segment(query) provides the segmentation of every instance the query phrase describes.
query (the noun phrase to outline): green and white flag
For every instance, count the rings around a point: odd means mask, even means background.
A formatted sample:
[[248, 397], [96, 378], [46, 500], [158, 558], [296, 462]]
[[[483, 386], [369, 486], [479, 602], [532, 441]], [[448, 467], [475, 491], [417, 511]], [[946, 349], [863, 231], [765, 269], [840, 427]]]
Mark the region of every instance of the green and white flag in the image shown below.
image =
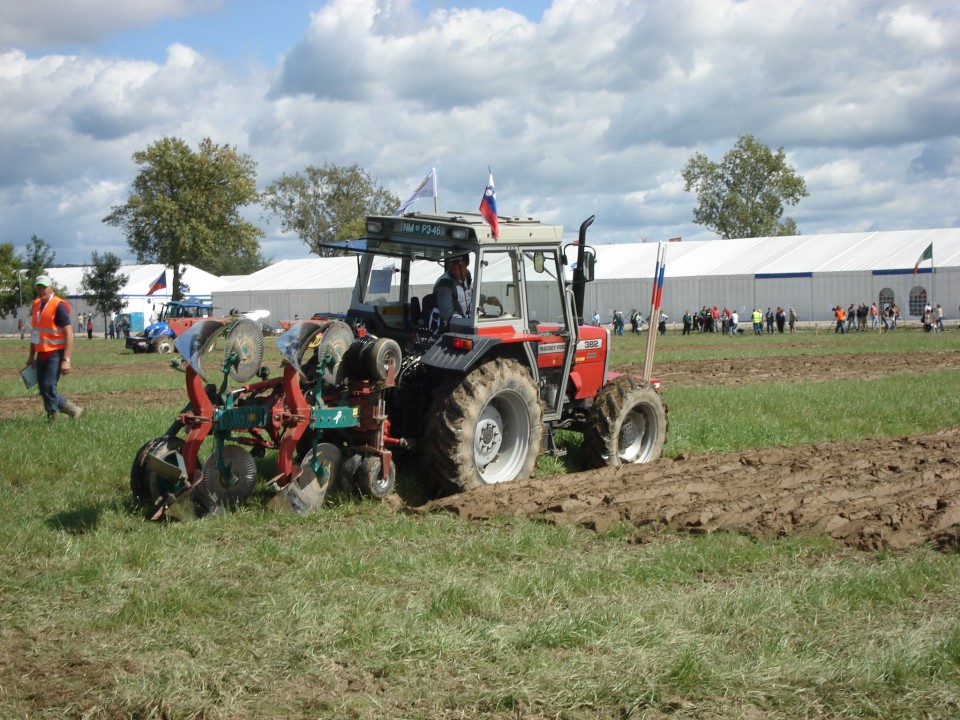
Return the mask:
[[920, 264], [927, 260], [932, 260], [933, 254], [932, 242], [924, 251], [920, 257], [917, 261], [913, 270], [914, 275], [918, 273]]

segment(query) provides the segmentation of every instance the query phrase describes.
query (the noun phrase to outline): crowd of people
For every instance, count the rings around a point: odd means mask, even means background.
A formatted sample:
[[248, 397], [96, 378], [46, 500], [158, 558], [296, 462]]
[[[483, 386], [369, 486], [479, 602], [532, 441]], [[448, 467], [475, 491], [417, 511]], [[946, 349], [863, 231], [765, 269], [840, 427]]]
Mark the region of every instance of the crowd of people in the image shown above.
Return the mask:
[[[699, 312], [684, 311], [682, 335], [697, 333], [720, 333], [734, 336], [740, 332], [741, 318], [738, 310], [717, 306], [709, 307], [704, 305]], [[759, 335], [789, 332], [794, 334], [799, 317], [795, 309], [791, 307], [785, 309], [778, 306], [775, 311], [771, 306], [764, 312], [758, 307], [750, 311], [750, 319], [754, 333]]]
[[[112, 319], [108, 322], [107, 333], [108, 339], [122, 339], [130, 337], [130, 324], [128, 319], [124, 316], [118, 316], [116, 320]], [[80, 333], [86, 332], [88, 339], [92, 339], [94, 334], [94, 314], [89, 314], [79, 313], [77, 317], [78, 331]]]
[[[881, 309], [875, 302], [868, 307], [864, 302], [857, 305], [851, 303], [845, 310], [841, 304], [832, 308], [835, 319], [835, 333], [864, 332], [869, 329], [873, 332], [893, 332], [902, 321], [900, 307], [894, 302], [885, 304]], [[927, 303], [922, 313], [922, 324], [925, 331], [940, 332], [945, 330], [943, 309], [940, 304], [932, 305]]]
[[[795, 333], [800, 317], [795, 307], [768, 307], [765, 311], [760, 308], [754, 308], [744, 317], [734, 308], [704, 305], [699, 311], [685, 310], [682, 320], [682, 335], [697, 333], [720, 333], [733, 336], [748, 331], [740, 326], [749, 321], [754, 335]], [[877, 304], [851, 303], [847, 308], [839, 305], [831, 308], [835, 321], [835, 332], [839, 333], [872, 331], [877, 332], [891, 332], [903, 321], [897, 303], [887, 303], [881, 309]], [[922, 315], [922, 324], [925, 331], [940, 332], [944, 330], [944, 312], [940, 304], [927, 304]], [[624, 322], [622, 313], [617, 309], [613, 314], [612, 323], [615, 335], [623, 335]], [[644, 319], [634, 309], [630, 316], [634, 333], [639, 332]], [[666, 332], [667, 315], [661, 313], [657, 326], [661, 335]], [[595, 312], [593, 319], [595, 326], [600, 324], [600, 314]], [[635, 317], [639, 318], [639, 323], [634, 322]]]

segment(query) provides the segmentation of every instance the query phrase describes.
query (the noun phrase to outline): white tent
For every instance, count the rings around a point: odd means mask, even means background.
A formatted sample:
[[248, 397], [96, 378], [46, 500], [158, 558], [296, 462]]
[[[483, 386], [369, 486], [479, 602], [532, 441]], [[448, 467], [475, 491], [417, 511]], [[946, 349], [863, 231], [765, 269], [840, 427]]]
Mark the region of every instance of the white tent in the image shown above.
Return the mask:
[[[948, 314], [960, 303], [960, 229], [857, 233], [668, 243], [662, 307], [672, 320], [679, 320], [685, 310], [695, 311], [705, 305], [734, 308], [742, 314], [756, 308], [795, 307], [802, 320], [831, 320], [834, 305], [896, 301], [905, 317], [918, 317], [925, 302], [940, 303]], [[587, 287], [585, 310], [589, 316], [596, 309], [607, 322], [613, 310], [637, 308], [647, 315], [656, 260], [656, 244], [597, 246], [597, 281]], [[932, 245], [933, 260], [922, 263], [917, 274], [913, 272], [918, 259]]]
[[[126, 301], [123, 313], [140, 313], [145, 323], [149, 321], [151, 315], [158, 315], [162, 304], [172, 298], [173, 273], [162, 264], [122, 265], [119, 272], [128, 278], [120, 293]], [[92, 306], [80, 296], [84, 273], [91, 269], [86, 266], [50, 268], [44, 271], [50, 276], [61, 295], [69, 300], [74, 321], [82, 314], [94, 313]], [[187, 296], [211, 300], [213, 291], [226, 282], [219, 277], [188, 264], [181, 278]], [[20, 314], [29, 327], [30, 304], [34, 296], [33, 278], [23, 277], [23, 293], [24, 305]], [[16, 316], [0, 320], [3, 333], [13, 333], [18, 320]], [[165, 270], [167, 287], [148, 296], [149, 290]], [[104, 326], [103, 318], [95, 318], [95, 333], [102, 334]]]
[[[833, 306], [896, 300], [906, 317], [916, 317], [924, 302], [941, 303], [949, 316], [960, 303], [960, 228], [678, 242], [668, 243], [662, 307], [672, 320], [679, 320], [685, 309], [695, 310], [705, 305], [735, 308], [742, 314], [756, 307], [795, 307], [802, 320], [830, 321]], [[355, 257], [287, 260], [214, 290], [214, 305], [241, 310], [269, 309], [272, 324], [298, 316], [305, 319], [315, 312], [342, 312], [348, 307], [357, 269]], [[639, 309], [645, 317], [649, 310], [657, 246], [653, 242], [597, 245], [596, 281], [586, 287], [585, 315], [598, 311], [606, 322], [614, 309]], [[411, 282], [415, 295], [428, 293], [441, 269], [433, 262], [418, 262], [414, 267]], [[916, 275], [913, 271], [918, 259], [931, 244], [934, 260], [924, 262]]]

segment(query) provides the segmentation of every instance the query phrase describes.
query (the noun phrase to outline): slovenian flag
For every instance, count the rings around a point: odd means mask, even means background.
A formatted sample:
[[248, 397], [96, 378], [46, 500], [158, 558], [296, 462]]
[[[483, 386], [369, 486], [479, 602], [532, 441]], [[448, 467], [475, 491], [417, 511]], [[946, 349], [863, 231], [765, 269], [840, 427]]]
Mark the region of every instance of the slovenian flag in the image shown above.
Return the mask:
[[933, 254], [932, 242], [924, 251], [920, 257], [917, 261], [913, 270], [914, 275], [918, 273], [920, 264], [926, 260], [932, 260]]
[[166, 279], [166, 270], [164, 269], [160, 276], [153, 282], [148, 291], [147, 294], [149, 296], [160, 290], [167, 288]]
[[489, 225], [491, 226], [492, 234], [495, 239], [499, 239], [499, 229], [497, 213], [496, 196], [492, 172], [490, 172], [488, 182], [479, 208], [480, 212]]

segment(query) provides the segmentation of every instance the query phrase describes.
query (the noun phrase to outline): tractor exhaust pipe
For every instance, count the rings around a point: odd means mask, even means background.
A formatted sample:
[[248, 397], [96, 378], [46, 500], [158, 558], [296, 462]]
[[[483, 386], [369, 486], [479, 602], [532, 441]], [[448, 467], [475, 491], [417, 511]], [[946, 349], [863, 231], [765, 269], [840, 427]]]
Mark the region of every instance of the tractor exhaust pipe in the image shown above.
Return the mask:
[[591, 215], [581, 225], [579, 229], [577, 263], [573, 273], [573, 288], [577, 326], [582, 326], [584, 322], [584, 299], [586, 282], [592, 280], [592, 272], [586, 274], [584, 265], [586, 254], [586, 236], [587, 228], [595, 221], [595, 215]]

